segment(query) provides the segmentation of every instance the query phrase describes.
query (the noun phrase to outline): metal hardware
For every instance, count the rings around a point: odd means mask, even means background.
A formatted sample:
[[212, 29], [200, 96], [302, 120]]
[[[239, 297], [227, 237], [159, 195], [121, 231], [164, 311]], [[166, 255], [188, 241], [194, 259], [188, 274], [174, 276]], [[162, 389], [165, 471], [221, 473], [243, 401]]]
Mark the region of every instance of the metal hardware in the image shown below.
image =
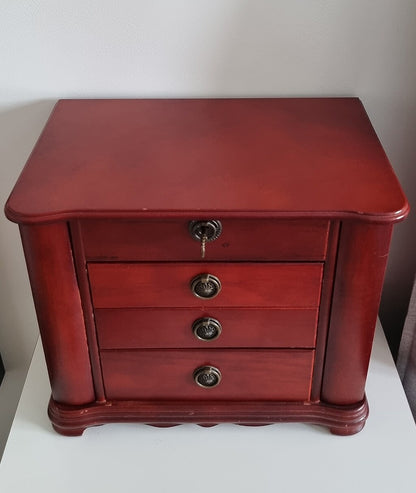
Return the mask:
[[217, 239], [220, 235], [222, 231], [222, 225], [220, 221], [216, 220], [210, 220], [206, 221], [191, 221], [189, 224], [189, 231], [192, 237], [196, 240], [201, 242], [201, 258], [205, 258], [206, 248], [206, 243], [211, 242]]
[[195, 336], [199, 339], [205, 341], [211, 341], [217, 339], [221, 333], [222, 327], [219, 321], [213, 318], [205, 317], [196, 320], [192, 325], [192, 329]]
[[207, 237], [205, 233], [202, 237], [201, 242], [201, 258], [205, 258], [206, 249], [206, 245]]
[[213, 298], [218, 295], [221, 289], [221, 284], [220, 280], [216, 277], [208, 273], [204, 273], [197, 276], [192, 279], [190, 286], [192, 292], [196, 297], [204, 299], [209, 299]]
[[196, 369], [193, 374], [194, 379], [196, 383], [200, 386], [204, 388], [212, 388], [216, 386], [220, 383], [222, 376], [220, 370], [212, 366], [204, 366]]
[[216, 240], [220, 235], [222, 231], [222, 225], [220, 221], [216, 220], [200, 221], [194, 220], [189, 223], [189, 231], [192, 237], [197, 241], [201, 241], [203, 236], [206, 235], [206, 241], [210, 242]]

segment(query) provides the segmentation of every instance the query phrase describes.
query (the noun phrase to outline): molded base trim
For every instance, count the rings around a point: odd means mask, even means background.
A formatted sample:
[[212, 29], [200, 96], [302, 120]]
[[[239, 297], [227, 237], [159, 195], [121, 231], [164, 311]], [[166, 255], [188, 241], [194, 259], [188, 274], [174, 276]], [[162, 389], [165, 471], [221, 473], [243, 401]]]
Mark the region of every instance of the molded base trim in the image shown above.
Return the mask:
[[179, 401], [108, 401], [104, 403], [95, 403], [84, 406], [70, 406], [58, 403], [51, 398], [48, 409], [48, 413], [54, 429], [59, 433], [66, 436], [80, 436], [87, 427], [111, 423], [138, 422], [161, 427], [173, 426], [184, 423], [193, 423], [205, 426], [210, 426], [225, 422], [243, 425], [263, 425], [284, 422], [300, 422], [320, 425], [328, 427], [331, 433], [344, 436], [356, 434], [364, 427], [368, 414], [368, 404], [366, 399], [354, 405], [342, 406], [336, 406], [320, 402], [316, 403], [304, 402], [275, 402], [271, 401], [251, 402], [242, 401], [238, 402], [217, 401], [213, 402]]

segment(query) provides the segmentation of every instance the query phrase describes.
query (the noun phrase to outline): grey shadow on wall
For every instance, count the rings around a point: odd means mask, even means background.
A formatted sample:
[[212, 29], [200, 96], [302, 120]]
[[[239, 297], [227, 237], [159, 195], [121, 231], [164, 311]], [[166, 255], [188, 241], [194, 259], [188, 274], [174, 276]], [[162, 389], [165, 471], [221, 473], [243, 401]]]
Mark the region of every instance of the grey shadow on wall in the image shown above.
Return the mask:
[[38, 336], [38, 328], [19, 233], [18, 227], [6, 219], [3, 212], [4, 205], [31, 151], [41, 132], [54, 105], [54, 101], [46, 100], [0, 110], [0, 200], [1, 204], [0, 223], [0, 350], [6, 371], [6, 375], [0, 390], [0, 458], [6, 441]]
[[[0, 219], [0, 345], [6, 368], [12, 366], [23, 364], [32, 355], [34, 342], [37, 335], [33, 305], [17, 226], [6, 219], [3, 212], [4, 205], [24, 165], [47, 120], [53, 106], [54, 101], [41, 101], [0, 111], [0, 200], [2, 205]], [[35, 326], [28, 328], [28, 323]]]

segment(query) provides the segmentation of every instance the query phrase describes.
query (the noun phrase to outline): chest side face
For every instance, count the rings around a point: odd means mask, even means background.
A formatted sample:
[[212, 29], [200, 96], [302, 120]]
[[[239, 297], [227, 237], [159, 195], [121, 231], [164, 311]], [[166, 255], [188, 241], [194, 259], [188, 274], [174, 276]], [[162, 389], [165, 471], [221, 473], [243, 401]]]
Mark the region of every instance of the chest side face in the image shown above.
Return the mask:
[[[9, 204], [9, 213], [27, 221], [20, 226], [52, 387], [49, 412], [54, 428], [64, 434], [79, 434], [89, 425], [128, 420], [164, 425], [186, 422], [264, 424], [279, 421], [304, 421], [324, 424], [337, 434], [353, 434], [363, 427], [368, 412], [364, 388], [393, 221], [406, 214], [406, 204], [357, 101], [257, 101], [237, 102], [152, 103], [119, 103], [92, 102], [60, 104]], [[34, 189], [27, 188], [64, 149], [68, 149], [60, 169], [51, 171], [49, 187], [61, 181], [63, 188], [34, 204], [32, 216], [25, 208]], [[72, 125], [74, 112], [97, 122], [86, 141]], [[360, 152], [361, 164], [356, 168], [354, 193], [350, 192], [345, 173]], [[115, 125], [116, 113], [129, 120], [122, 135]], [[339, 169], [329, 168], [328, 157], [339, 160]], [[375, 172], [376, 185], [370, 189], [367, 175]], [[354, 137], [356, 144], [352, 153], [344, 146]], [[390, 190], [381, 200], [373, 190]], [[68, 145], [75, 137], [78, 144], [70, 153]], [[322, 150], [323, 137], [334, 137]], [[154, 146], [154, 134], [160, 142], [160, 153]], [[167, 125], [176, 114], [178, 126]], [[207, 156], [215, 164], [209, 168], [204, 160]], [[182, 162], [173, 174], [172, 162]], [[135, 141], [132, 129], [142, 132]], [[68, 131], [66, 142], [62, 127]], [[194, 113], [184, 113], [185, 106]]]

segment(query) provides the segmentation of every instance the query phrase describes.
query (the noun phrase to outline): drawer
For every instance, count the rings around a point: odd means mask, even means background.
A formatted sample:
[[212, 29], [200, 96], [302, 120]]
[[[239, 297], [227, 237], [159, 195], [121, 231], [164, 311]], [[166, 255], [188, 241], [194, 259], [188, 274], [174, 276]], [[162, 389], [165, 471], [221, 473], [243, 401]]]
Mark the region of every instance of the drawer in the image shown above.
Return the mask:
[[[207, 243], [206, 260], [280, 260], [284, 261], [311, 260], [321, 260], [325, 258], [329, 224], [327, 220], [286, 220], [264, 219], [221, 219], [222, 231], [217, 240]], [[126, 261], [145, 260], [166, 260], [173, 261], [201, 259], [199, 242], [191, 237], [188, 227], [189, 220], [159, 220], [147, 221], [105, 220], [80, 220], [84, 249], [87, 260]]]
[[[212, 350], [135, 350], [101, 351], [104, 386], [107, 399], [179, 399], [194, 400], [215, 399], [242, 400], [256, 399], [269, 400], [300, 401], [309, 400], [314, 350], [228, 350], [214, 349]], [[221, 372], [221, 381], [217, 386], [209, 388], [200, 387], [194, 380], [194, 374], [197, 369], [212, 366]]]
[[100, 349], [166, 348], [228, 347], [313, 348], [315, 343], [318, 309], [250, 309], [214, 308], [209, 311], [195, 308], [190, 309], [148, 308], [131, 309], [95, 309], [95, 319]]
[[[279, 307], [302, 308], [317, 307], [319, 303], [323, 263], [217, 263], [213, 264], [191, 263], [174, 264], [168, 263], [89, 263], [88, 268], [93, 304], [97, 308], [148, 307], [212, 307], [216, 306], [229, 307]], [[207, 272], [217, 278], [221, 284], [221, 290], [216, 297], [209, 299], [198, 298], [192, 292], [190, 286], [192, 279]]]

